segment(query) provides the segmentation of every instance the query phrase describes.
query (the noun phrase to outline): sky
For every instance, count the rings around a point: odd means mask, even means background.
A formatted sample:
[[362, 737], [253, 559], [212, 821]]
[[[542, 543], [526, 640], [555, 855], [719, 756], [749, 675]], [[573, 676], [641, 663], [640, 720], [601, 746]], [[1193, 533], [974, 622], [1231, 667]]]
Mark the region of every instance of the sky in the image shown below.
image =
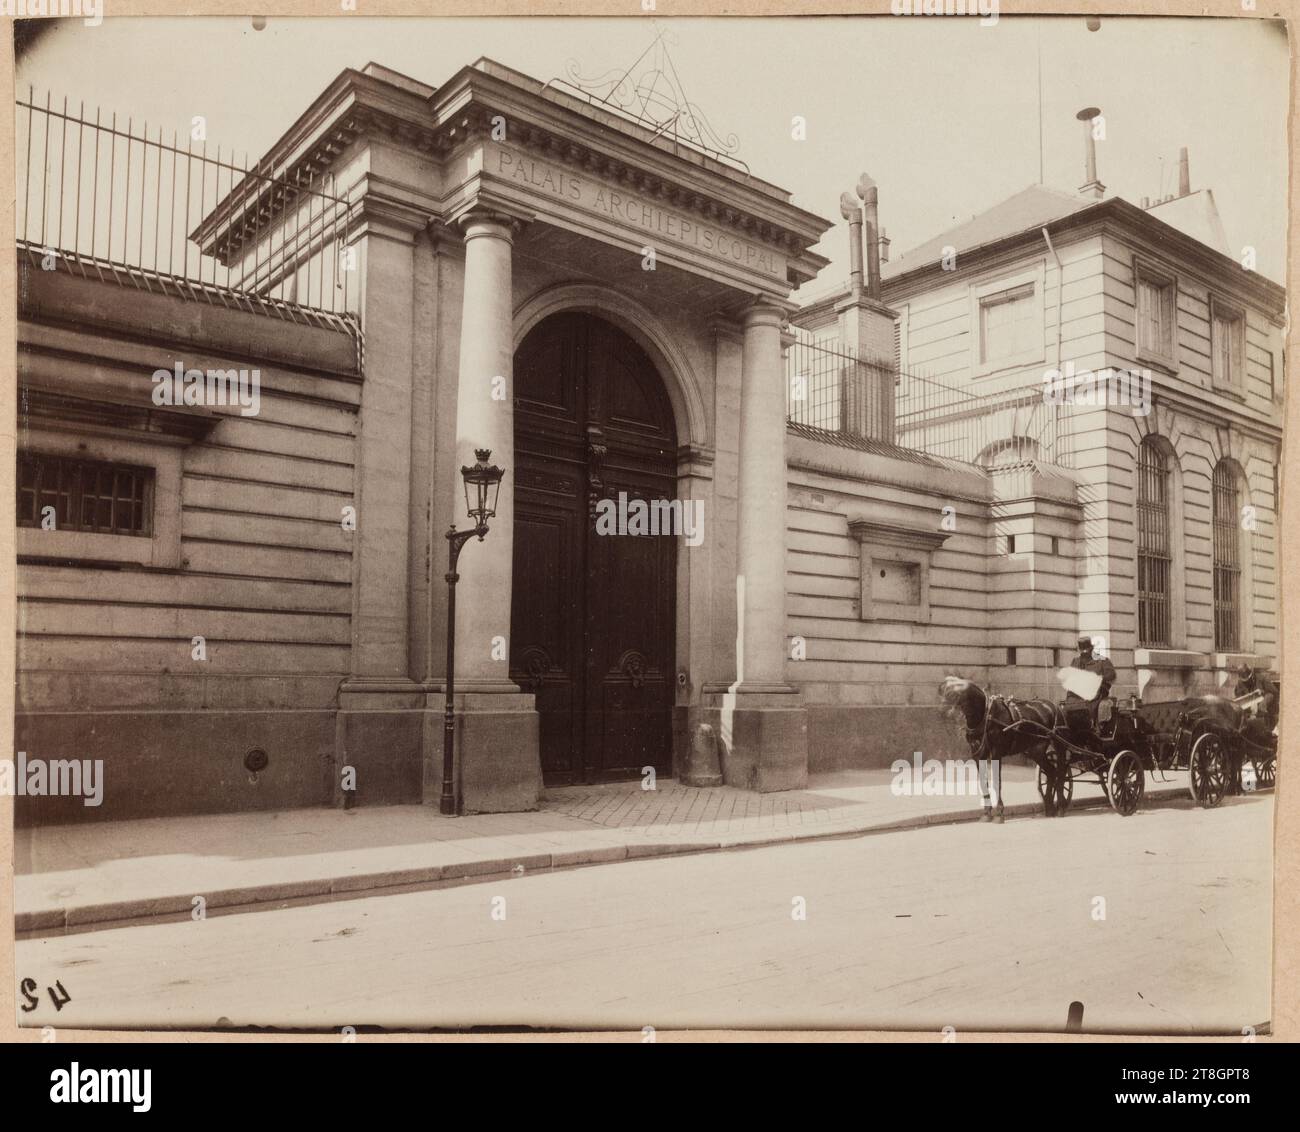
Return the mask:
[[[187, 135], [194, 114], [207, 118], [208, 144], [256, 156], [267, 149], [342, 69], [378, 62], [435, 86], [482, 54], [542, 80], [562, 76], [570, 58], [589, 76], [630, 65], [662, 30], [684, 90], [720, 134], [735, 132], [752, 173], [791, 192], [795, 203], [837, 223], [816, 250], [833, 261], [799, 296], [814, 299], [848, 278], [847, 232], [839, 217], [838, 198], [867, 171], [879, 184], [881, 221], [899, 254], [1040, 180], [1039, 61], [1041, 57], [1043, 182], [1070, 191], [1084, 182], [1082, 129], [1074, 114], [1084, 106], [1099, 106], [1106, 118], [1106, 139], [1098, 144], [1098, 171], [1109, 192], [1134, 201], [1176, 191], [1178, 147], [1189, 146], [1192, 189], [1212, 188], [1231, 248], [1255, 247], [1259, 272], [1281, 283], [1285, 264], [1288, 46], [1280, 24], [1252, 20], [1106, 18], [1091, 32], [1082, 17], [1002, 18], [989, 27], [974, 19], [937, 17], [621, 19], [371, 19], [343, 14], [332, 18], [269, 18], [259, 31], [248, 17], [108, 18], [97, 28], [72, 20], [42, 38], [17, 65], [18, 90], [99, 107]], [[793, 116], [806, 119], [806, 140], [792, 138]]]

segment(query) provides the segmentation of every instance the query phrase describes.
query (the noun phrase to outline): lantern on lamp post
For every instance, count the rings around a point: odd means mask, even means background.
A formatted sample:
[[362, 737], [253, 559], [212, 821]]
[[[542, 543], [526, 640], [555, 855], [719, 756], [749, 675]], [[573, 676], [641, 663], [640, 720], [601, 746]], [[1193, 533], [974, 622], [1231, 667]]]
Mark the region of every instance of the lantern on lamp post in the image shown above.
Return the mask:
[[454, 702], [456, 587], [458, 581], [457, 564], [461, 550], [467, 541], [476, 536], [481, 542], [488, 532], [488, 520], [495, 515], [500, 485], [504, 474], [502, 469], [488, 463], [491, 453], [489, 449], [475, 449], [476, 465], [461, 467], [468, 516], [475, 523], [472, 529], [458, 532], [454, 523], [446, 533], [449, 549], [448, 570], [446, 576], [448, 586], [443, 769], [440, 814], [454, 816], [459, 812], [454, 784], [454, 749], [455, 717]]

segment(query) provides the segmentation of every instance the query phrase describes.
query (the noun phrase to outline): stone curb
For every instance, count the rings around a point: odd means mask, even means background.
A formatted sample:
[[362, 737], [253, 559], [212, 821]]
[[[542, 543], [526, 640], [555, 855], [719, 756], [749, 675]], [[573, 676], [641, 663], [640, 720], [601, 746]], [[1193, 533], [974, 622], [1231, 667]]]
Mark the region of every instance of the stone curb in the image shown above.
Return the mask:
[[[595, 864], [725, 850], [755, 848], [821, 840], [906, 831], [934, 826], [979, 822], [981, 811], [965, 809], [884, 822], [849, 823], [839, 828], [807, 827], [803, 830], [769, 831], [691, 841], [677, 840], [600, 846], [547, 853], [527, 854], [320, 879], [280, 882], [202, 893], [207, 909], [265, 910], [285, 902], [314, 903], [333, 896], [350, 897], [452, 881], [486, 882], [532, 873]], [[194, 895], [174, 895], [15, 913], [14, 932], [30, 935], [107, 925], [115, 922], [186, 917], [192, 912]], [[1143, 801], [1162, 800], [1188, 796], [1184, 787], [1148, 788]], [[1003, 816], [1010, 818], [1041, 813], [1041, 802], [1006, 805]], [[1072, 802], [1071, 809], [1086, 809], [1109, 805], [1104, 796]]]

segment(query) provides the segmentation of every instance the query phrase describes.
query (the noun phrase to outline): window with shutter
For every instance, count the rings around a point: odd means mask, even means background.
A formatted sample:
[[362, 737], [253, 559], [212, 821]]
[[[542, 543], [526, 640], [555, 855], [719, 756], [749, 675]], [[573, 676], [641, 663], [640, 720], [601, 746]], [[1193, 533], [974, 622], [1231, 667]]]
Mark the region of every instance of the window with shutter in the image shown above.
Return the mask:
[[1034, 300], [1034, 286], [1030, 284], [983, 298], [980, 303], [981, 362], [988, 363], [1015, 358], [1033, 352], [1035, 334], [1039, 333], [1037, 322], [1037, 307]]
[[1239, 392], [1243, 386], [1244, 352], [1244, 318], [1241, 312], [1225, 307], [1219, 302], [1211, 300], [1211, 342], [1212, 376], [1214, 384]]
[[1160, 274], [1141, 262], [1135, 261], [1134, 270], [1136, 339], [1135, 344], [1139, 359], [1154, 362], [1166, 368], [1176, 367], [1176, 286], [1173, 277]]

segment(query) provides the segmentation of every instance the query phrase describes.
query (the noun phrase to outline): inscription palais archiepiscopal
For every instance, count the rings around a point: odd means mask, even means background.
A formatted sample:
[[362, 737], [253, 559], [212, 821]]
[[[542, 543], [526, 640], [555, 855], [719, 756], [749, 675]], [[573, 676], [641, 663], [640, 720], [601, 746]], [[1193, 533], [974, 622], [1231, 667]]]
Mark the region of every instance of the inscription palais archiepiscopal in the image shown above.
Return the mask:
[[765, 274], [784, 278], [784, 266], [776, 253], [712, 226], [672, 212], [632, 194], [614, 189], [532, 157], [498, 146], [495, 150], [495, 170], [503, 179], [527, 185], [596, 213], [628, 223], [650, 234]]

